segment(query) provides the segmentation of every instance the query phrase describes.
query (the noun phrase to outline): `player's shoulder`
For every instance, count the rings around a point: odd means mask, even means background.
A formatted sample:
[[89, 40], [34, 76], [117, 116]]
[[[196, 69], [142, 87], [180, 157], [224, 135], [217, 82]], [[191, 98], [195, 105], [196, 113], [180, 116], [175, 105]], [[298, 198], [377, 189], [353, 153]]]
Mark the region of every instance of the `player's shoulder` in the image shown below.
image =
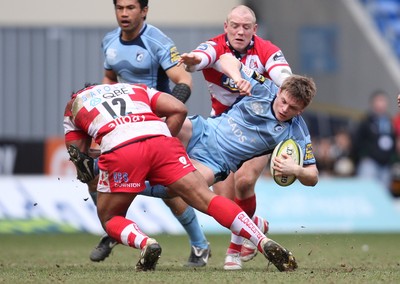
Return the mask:
[[263, 55], [267, 58], [264, 59], [266, 59], [273, 54], [281, 50], [280, 49], [280, 48], [270, 41], [262, 38], [258, 36], [254, 36], [253, 41], [253, 50], [259, 55]]
[[120, 37], [121, 29], [118, 27], [111, 31], [106, 33], [102, 40], [102, 47], [105, 48], [112, 42]]
[[262, 38], [259, 36], [256, 35], [253, 37], [254, 45], [259, 45], [265, 47], [271, 47], [278, 48], [274, 43], [269, 40]]
[[113, 30], [106, 33], [103, 38], [103, 42], [105, 41], [109, 41], [116, 38], [119, 38], [121, 31], [121, 30], [119, 27], [114, 29]]
[[302, 116], [300, 115], [296, 115], [298, 116], [293, 117], [292, 122], [292, 127], [297, 128], [297, 130], [300, 134], [301, 132], [301, 136], [308, 136], [310, 135], [308, 127], [306, 122]]
[[215, 36], [208, 40], [210, 41], [217, 42], [217, 43], [222, 42], [226, 42], [226, 34], [225, 33], [221, 34]]
[[141, 35], [142, 40], [149, 42], [162, 46], [163, 45], [175, 45], [174, 43], [163, 31], [156, 27], [150, 24], [146, 24], [146, 25]]

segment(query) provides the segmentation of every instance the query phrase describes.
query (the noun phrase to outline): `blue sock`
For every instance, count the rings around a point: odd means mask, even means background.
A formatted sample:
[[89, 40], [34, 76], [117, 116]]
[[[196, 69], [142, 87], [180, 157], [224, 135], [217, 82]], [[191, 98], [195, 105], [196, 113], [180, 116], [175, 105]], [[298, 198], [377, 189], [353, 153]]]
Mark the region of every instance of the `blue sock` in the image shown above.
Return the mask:
[[174, 215], [184, 228], [189, 236], [191, 245], [194, 246], [204, 249], [208, 247], [208, 243], [206, 238], [198, 222], [198, 220], [194, 210], [191, 206], [188, 206], [187, 208], [181, 216]]

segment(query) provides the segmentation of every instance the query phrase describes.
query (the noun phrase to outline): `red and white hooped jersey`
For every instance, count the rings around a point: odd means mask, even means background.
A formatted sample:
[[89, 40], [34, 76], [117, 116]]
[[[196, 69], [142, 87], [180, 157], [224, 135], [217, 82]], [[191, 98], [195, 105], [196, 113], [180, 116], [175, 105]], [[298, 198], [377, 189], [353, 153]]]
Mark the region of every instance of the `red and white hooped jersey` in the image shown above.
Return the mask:
[[75, 94], [67, 106], [64, 116], [64, 129], [66, 141], [70, 141], [84, 138], [88, 136], [92, 137], [99, 146], [102, 152], [108, 151], [119, 145], [134, 141], [148, 137], [161, 135], [166, 136], [172, 136], [165, 122], [154, 113], [156, 102], [161, 92], [141, 84], [131, 84], [119, 83], [110, 85], [106, 84], [93, 86], [87, 88]]
[[[223, 112], [235, 102], [239, 94], [232, 80], [220, 71], [219, 58], [222, 54], [230, 53], [237, 57], [243, 64], [270, 79], [277, 85], [280, 86], [284, 79], [292, 73], [289, 65], [280, 49], [269, 41], [261, 38], [255, 35], [245, 54], [240, 54], [231, 48], [225, 34], [221, 34], [201, 44], [193, 51], [200, 55], [202, 59], [201, 63], [196, 66], [192, 71], [201, 70], [207, 83], [212, 102], [212, 111], [211, 115], [217, 115]], [[284, 68], [288, 72], [281, 72]]]

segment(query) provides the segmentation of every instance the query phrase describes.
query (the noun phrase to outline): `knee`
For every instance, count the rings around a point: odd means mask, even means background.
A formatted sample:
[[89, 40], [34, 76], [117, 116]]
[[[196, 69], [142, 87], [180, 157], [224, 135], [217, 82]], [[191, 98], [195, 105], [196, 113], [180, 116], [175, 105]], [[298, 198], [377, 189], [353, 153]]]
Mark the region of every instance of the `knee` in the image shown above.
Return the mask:
[[254, 189], [258, 176], [254, 174], [246, 174], [248, 175], [238, 174], [240, 175], [235, 175], [235, 187], [236, 191], [243, 192], [247, 191], [250, 189]]

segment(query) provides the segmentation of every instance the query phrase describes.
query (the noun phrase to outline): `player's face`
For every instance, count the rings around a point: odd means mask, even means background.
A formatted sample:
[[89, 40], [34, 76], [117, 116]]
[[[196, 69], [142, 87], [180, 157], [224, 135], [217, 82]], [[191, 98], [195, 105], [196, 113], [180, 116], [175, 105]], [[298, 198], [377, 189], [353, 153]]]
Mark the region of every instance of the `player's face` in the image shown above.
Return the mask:
[[227, 35], [230, 45], [236, 50], [241, 53], [246, 53], [246, 48], [250, 43], [253, 36], [256, 32], [257, 28], [257, 24], [255, 24], [252, 15], [248, 13], [244, 13], [232, 12], [228, 20], [224, 24], [224, 30]]
[[293, 97], [287, 90], [281, 91], [283, 90], [279, 89], [277, 96], [274, 102], [273, 109], [276, 117], [278, 121], [282, 121], [281, 122], [289, 120], [295, 116], [301, 114], [304, 109], [304, 104], [293, 98]]
[[147, 15], [148, 8], [144, 7], [142, 10], [137, 0], [118, 0], [115, 7], [116, 16], [118, 23], [122, 30], [122, 38], [125, 40], [129, 40], [134, 39], [131, 37], [136, 37], [140, 30], [143, 24], [145, 16]]

